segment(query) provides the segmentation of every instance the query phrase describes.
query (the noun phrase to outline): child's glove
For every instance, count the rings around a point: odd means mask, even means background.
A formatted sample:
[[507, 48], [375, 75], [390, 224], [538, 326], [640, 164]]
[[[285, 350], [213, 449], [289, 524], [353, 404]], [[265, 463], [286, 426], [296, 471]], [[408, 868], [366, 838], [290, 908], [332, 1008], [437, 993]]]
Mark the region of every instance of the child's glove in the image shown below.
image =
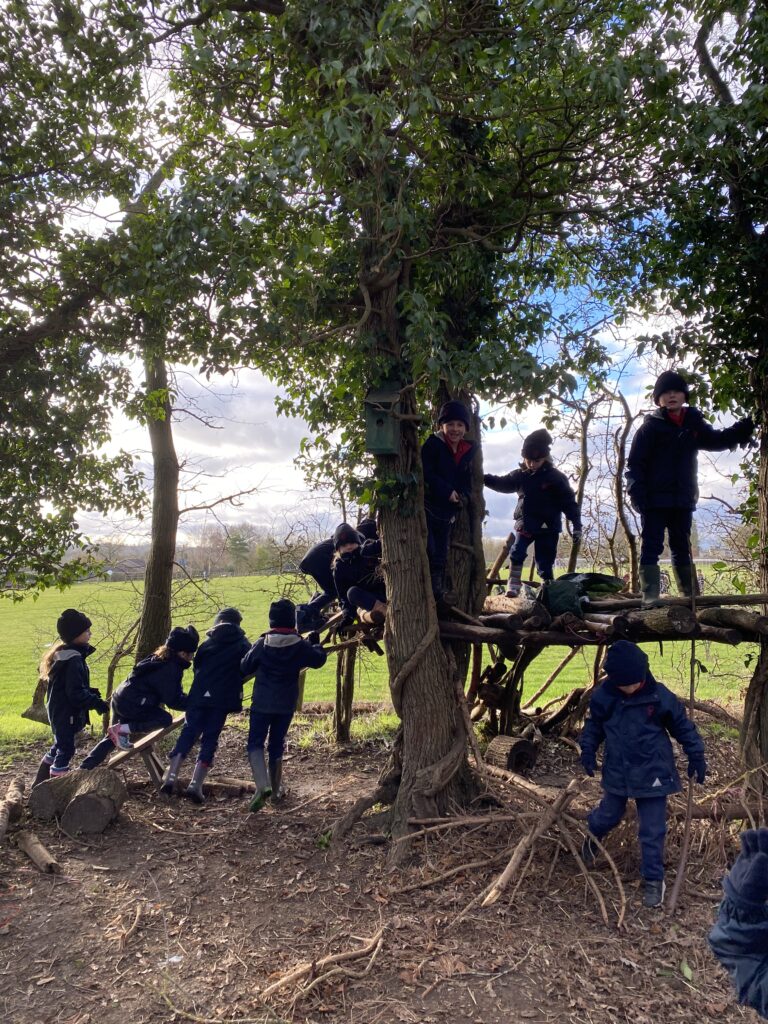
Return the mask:
[[320, 636], [318, 631], [312, 631], [307, 634], [306, 639], [310, 644], [315, 645], [320, 644]]
[[687, 772], [689, 779], [695, 776], [698, 784], [703, 784], [705, 780], [707, 772], [707, 766], [704, 757], [700, 756], [689, 760], [688, 765]]
[[594, 777], [597, 765], [594, 755], [584, 752], [582, 752], [580, 759], [584, 770], [589, 777]]
[[739, 903], [747, 904], [753, 907], [762, 907], [768, 897], [768, 828], [746, 830], [741, 836], [742, 851], [723, 881], [723, 887], [728, 897]]
[[109, 703], [100, 698], [96, 702], [94, 706], [94, 710], [100, 714], [104, 715], [110, 712], [110, 707]]

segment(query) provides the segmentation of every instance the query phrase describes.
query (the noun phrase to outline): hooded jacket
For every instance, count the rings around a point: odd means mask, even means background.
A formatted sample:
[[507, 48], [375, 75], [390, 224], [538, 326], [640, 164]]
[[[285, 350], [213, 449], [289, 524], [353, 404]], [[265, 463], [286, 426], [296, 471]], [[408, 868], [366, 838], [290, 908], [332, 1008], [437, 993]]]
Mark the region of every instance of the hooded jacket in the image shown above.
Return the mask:
[[54, 734], [60, 729], [72, 729], [77, 733], [89, 723], [88, 711], [97, 707], [101, 700], [97, 691], [90, 688], [90, 674], [86, 659], [96, 650], [92, 646], [68, 644], [55, 652], [48, 677], [46, 695], [46, 706], [49, 720]]
[[113, 697], [113, 705], [123, 720], [128, 721], [142, 715], [142, 710], [162, 705], [177, 710], [186, 710], [188, 699], [182, 688], [182, 676], [190, 664], [171, 651], [167, 661], [153, 654], [136, 665], [129, 676], [116, 690]]
[[739, 1002], [751, 1006], [764, 1018], [768, 1018], [768, 906], [756, 907], [739, 899], [734, 893], [727, 894], [720, 906], [717, 920], [708, 938], [712, 951], [728, 971], [734, 984]]
[[252, 712], [271, 714], [293, 714], [297, 705], [299, 672], [305, 668], [319, 668], [326, 662], [327, 654], [320, 644], [312, 644], [294, 631], [271, 630], [259, 638], [242, 660], [241, 668], [244, 678], [255, 676], [251, 708]]
[[228, 712], [242, 711], [242, 700], [243, 680], [240, 666], [243, 658], [251, 646], [241, 627], [233, 623], [222, 622], [207, 631], [207, 638], [198, 649], [193, 662], [194, 675], [188, 696], [187, 709], [200, 708], [214, 708]]
[[534, 471], [521, 467], [503, 476], [486, 474], [483, 479], [485, 486], [502, 493], [517, 493], [519, 497], [513, 516], [517, 530], [531, 535], [544, 529], [561, 533], [563, 513], [571, 523], [574, 530], [581, 531], [581, 518], [574, 492], [566, 476], [549, 462], [545, 463]]
[[379, 570], [381, 555], [381, 541], [368, 540], [355, 550], [339, 555], [333, 566], [333, 580], [341, 606], [346, 613], [354, 615], [356, 610], [351, 604], [347, 596], [348, 589], [357, 586], [376, 594], [382, 601], [386, 600], [385, 582]]
[[627, 461], [626, 477], [628, 494], [633, 505], [638, 511], [657, 508], [676, 508], [695, 509], [698, 500], [697, 455], [699, 450], [722, 451], [746, 442], [752, 434], [753, 426], [751, 419], [742, 420], [725, 429], [714, 429], [696, 407], [684, 407], [683, 421], [679, 426], [671, 419], [667, 410], [660, 408], [647, 415], [633, 439]]
[[595, 690], [590, 702], [589, 715], [580, 738], [581, 753], [595, 758], [600, 744], [605, 743], [602, 772], [602, 785], [607, 792], [622, 796], [637, 798], [662, 796], [681, 791], [670, 735], [679, 742], [690, 760], [703, 759], [704, 744], [695, 726], [687, 716], [684, 706], [674, 693], [648, 673], [643, 688], [628, 696], [607, 679]]
[[471, 491], [471, 464], [477, 450], [477, 444], [465, 439], [461, 443], [466, 446], [457, 463], [450, 447], [441, 434], [432, 434], [422, 446], [421, 453], [425, 492], [425, 505], [428, 513], [435, 514], [439, 517], [453, 518], [457, 510], [457, 505], [449, 501], [450, 494], [454, 491], [461, 496], [468, 496]]

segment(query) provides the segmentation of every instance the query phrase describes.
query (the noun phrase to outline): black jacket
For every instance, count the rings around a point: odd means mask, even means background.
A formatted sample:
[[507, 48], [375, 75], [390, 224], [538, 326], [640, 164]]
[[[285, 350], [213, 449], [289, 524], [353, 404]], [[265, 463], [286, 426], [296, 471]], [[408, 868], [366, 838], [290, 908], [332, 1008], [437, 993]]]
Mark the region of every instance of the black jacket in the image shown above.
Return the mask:
[[327, 652], [318, 644], [312, 644], [294, 632], [270, 631], [260, 637], [243, 659], [241, 665], [243, 677], [255, 676], [251, 710], [259, 713], [274, 714], [293, 714], [298, 700], [298, 681], [300, 671], [304, 668], [319, 668], [326, 662]]
[[46, 704], [48, 716], [54, 734], [60, 729], [72, 729], [77, 733], [89, 723], [88, 711], [96, 708], [101, 701], [98, 691], [90, 689], [90, 674], [86, 659], [96, 649], [88, 645], [79, 645], [69, 644], [56, 651], [48, 677], [46, 696]]
[[656, 508], [695, 508], [699, 496], [697, 474], [697, 454], [698, 450], [721, 451], [746, 442], [752, 434], [753, 426], [751, 419], [744, 419], [725, 429], [719, 431], [708, 424], [699, 410], [693, 407], [686, 407], [682, 426], [676, 426], [665, 409], [658, 409], [647, 415], [633, 438], [627, 462], [626, 476], [628, 493], [633, 506], [639, 511]]
[[469, 446], [457, 463], [448, 443], [438, 434], [432, 434], [422, 446], [421, 453], [425, 492], [425, 504], [427, 512], [442, 517], [453, 517], [457, 510], [457, 505], [449, 501], [450, 494], [455, 491], [460, 496], [469, 496], [471, 489], [471, 464], [477, 450], [477, 445], [470, 441], [463, 441]]
[[379, 569], [381, 554], [381, 542], [377, 540], [368, 540], [355, 550], [339, 556], [333, 564], [333, 581], [342, 607], [345, 612], [354, 615], [356, 610], [347, 597], [348, 590], [353, 586], [358, 586], [379, 596], [380, 600], [386, 601], [385, 583]]
[[562, 526], [561, 514], [565, 514], [575, 531], [581, 531], [581, 518], [574, 492], [566, 476], [547, 461], [534, 472], [522, 467], [504, 476], [484, 475], [484, 485], [501, 493], [516, 493], [520, 496], [513, 515], [516, 529], [531, 534], [544, 530], [561, 532]]
[[207, 639], [200, 645], [193, 662], [194, 676], [188, 697], [187, 708], [214, 708], [229, 712], [242, 711], [242, 692], [243, 682], [240, 666], [241, 662], [251, 645], [240, 626], [223, 621], [207, 632]]
[[320, 587], [323, 592], [332, 595], [336, 593], [333, 582], [332, 563], [334, 552], [333, 538], [329, 538], [315, 545], [306, 554], [298, 566], [301, 572], [313, 578]]
[[166, 661], [153, 654], [136, 665], [127, 679], [119, 685], [113, 696], [113, 704], [121, 719], [127, 721], [142, 714], [142, 709], [164, 705], [175, 710], [186, 710], [188, 699], [182, 688], [183, 673], [190, 664], [172, 652]]

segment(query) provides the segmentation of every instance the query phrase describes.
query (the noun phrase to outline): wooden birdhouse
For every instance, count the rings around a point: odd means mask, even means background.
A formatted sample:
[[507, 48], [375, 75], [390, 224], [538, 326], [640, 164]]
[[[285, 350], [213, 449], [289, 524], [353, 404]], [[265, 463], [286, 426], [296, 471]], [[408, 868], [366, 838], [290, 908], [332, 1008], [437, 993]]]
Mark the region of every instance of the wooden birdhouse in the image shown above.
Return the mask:
[[377, 455], [394, 455], [399, 453], [399, 445], [400, 431], [398, 414], [400, 410], [400, 382], [386, 382], [379, 388], [369, 390], [364, 401], [366, 436], [366, 452]]

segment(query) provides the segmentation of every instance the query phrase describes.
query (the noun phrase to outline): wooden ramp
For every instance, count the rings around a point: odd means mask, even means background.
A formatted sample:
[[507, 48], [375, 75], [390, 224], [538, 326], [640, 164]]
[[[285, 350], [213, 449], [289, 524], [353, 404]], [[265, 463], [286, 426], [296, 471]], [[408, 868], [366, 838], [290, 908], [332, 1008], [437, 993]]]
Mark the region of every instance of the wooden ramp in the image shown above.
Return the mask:
[[135, 755], [141, 757], [154, 784], [159, 788], [162, 782], [165, 766], [154, 750], [154, 745], [158, 740], [179, 728], [184, 723], [185, 719], [183, 715], [173, 718], [172, 723], [166, 727], [146, 734], [132, 745], [132, 749], [116, 752], [107, 763], [106, 768], [116, 768]]

